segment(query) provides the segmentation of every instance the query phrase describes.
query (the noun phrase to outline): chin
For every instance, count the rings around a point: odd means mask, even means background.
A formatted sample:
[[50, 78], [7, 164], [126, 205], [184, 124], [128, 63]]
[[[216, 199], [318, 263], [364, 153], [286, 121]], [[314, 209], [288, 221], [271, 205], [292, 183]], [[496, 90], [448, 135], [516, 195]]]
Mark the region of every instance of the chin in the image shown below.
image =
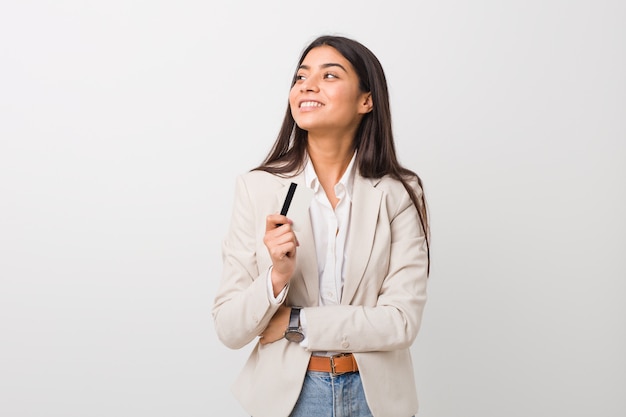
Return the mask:
[[310, 120], [296, 120], [296, 123], [298, 127], [308, 132], [328, 128], [328, 124], [321, 124], [317, 122]]
[[303, 130], [308, 131], [312, 128], [314, 128], [314, 124], [310, 123], [303, 123], [296, 120], [296, 124], [299, 128]]

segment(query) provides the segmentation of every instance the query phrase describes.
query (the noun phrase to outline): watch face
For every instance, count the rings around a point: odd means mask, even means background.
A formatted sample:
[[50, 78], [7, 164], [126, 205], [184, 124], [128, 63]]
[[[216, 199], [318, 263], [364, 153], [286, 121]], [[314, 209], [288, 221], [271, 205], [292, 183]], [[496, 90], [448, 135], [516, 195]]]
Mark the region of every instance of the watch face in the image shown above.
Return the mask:
[[287, 331], [285, 334], [285, 338], [289, 341], [298, 343], [304, 340], [304, 336], [301, 332], [297, 331]]

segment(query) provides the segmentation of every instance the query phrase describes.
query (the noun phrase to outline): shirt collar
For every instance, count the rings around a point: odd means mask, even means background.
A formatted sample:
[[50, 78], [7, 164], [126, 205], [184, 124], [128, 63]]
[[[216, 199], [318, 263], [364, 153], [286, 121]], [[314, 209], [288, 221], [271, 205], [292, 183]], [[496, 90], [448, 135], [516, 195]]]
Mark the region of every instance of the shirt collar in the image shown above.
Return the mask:
[[[356, 151], [355, 151], [346, 170], [338, 183], [343, 185], [349, 198], [351, 199], [354, 183], [355, 172], [354, 165], [356, 157]], [[307, 153], [307, 158], [304, 171], [305, 185], [316, 193], [318, 192], [320, 185], [317, 174], [310, 160], [310, 158]]]

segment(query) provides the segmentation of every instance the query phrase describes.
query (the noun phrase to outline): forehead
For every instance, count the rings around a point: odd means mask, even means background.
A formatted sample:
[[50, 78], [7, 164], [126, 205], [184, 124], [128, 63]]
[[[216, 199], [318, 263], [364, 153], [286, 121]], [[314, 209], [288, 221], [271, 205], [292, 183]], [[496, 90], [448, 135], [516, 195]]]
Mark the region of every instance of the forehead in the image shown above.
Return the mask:
[[310, 50], [304, 58], [301, 65], [313, 68], [330, 63], [336, 63], [340, 64], [346, 68], [346, 70], [352, 70], [352, 66], [346, 58], [333, 47], [326, 45], [321, 45], [323, 46], [316, 47]]

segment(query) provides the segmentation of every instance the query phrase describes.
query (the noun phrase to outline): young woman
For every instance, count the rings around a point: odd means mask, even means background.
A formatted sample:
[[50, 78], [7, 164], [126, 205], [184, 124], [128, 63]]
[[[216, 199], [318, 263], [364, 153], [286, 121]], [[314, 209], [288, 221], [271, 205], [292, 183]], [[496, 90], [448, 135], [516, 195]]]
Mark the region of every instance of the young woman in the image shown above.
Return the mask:
[[[398, 162], [393, 139], [387, 83], [383, 70], [376, 56], [362, 44], [344, 37], [322, 36], [313, 41], [303, 52], [291, 85], [288, 108], [278, 137], [263, 164], [237, 178], [234, 205], [229, 231], [223, 242], [223, 277], [214, 301], [213, 316], [218, 337], [229, 348], [237, 349], [258, 340], [234, 385], [233, 392], [248, 413], [255, 417], [350, 416], [411, 417], [418, 409], [410, 348], [418, 332], [426, 299], [426, 285], [429, 268], [429, 247], [427, 211], [419, 176]], [[292, 182], [297, 184], [295, 194], [306, 190], [312, 196], [304, 219], [296, 225], [291, 217], [278, 214]]]

